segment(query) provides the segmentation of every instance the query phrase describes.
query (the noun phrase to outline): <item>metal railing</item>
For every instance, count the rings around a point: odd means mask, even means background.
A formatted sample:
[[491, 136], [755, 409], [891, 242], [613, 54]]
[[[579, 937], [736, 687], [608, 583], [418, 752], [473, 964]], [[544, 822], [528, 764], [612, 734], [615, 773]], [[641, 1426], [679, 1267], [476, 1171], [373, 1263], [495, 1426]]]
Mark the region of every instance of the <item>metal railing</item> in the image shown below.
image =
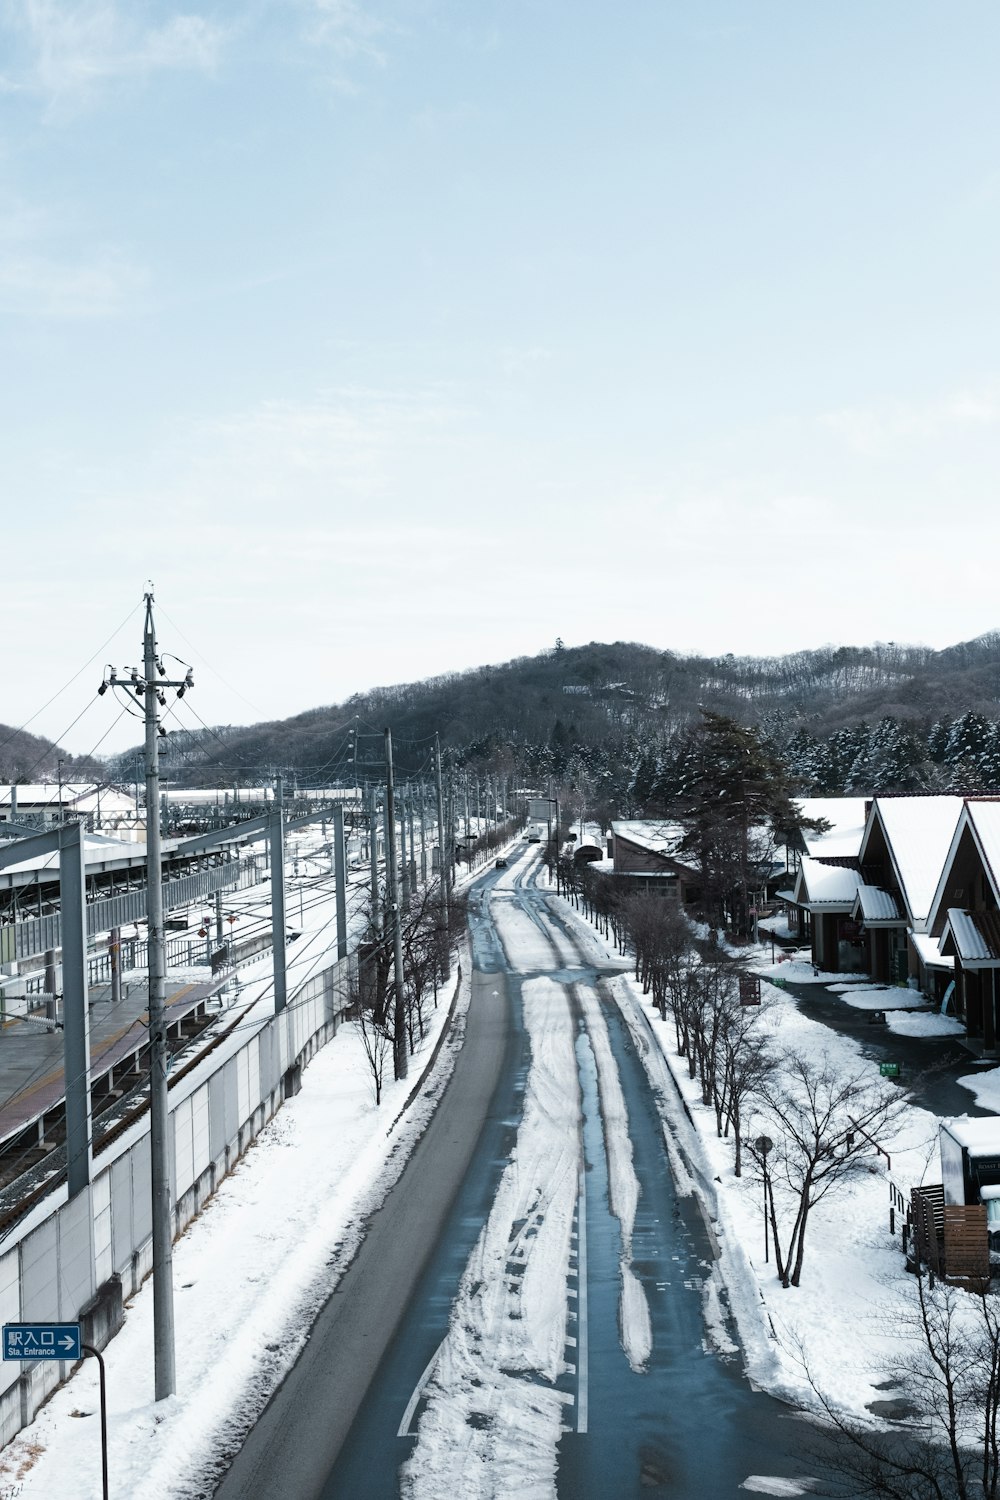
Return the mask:
[[[258, 882], [260, 877], [256, 860], [251, 856], [238, 861], [234, 860], [174, 879], [165, 880], [162, 885], [164, 910], [168, 910], [197, 903], [220, 891], [245, 887]], [[4, 961], [27, 959], [61, 947], [61, 919], [58, 913], [4, 925], [0, 932], [0, 958]], [[123, 925], [144, 920], [147, 909], [147, 888], [143, 886], [87, 904], [87, 935], [92, 937]]]

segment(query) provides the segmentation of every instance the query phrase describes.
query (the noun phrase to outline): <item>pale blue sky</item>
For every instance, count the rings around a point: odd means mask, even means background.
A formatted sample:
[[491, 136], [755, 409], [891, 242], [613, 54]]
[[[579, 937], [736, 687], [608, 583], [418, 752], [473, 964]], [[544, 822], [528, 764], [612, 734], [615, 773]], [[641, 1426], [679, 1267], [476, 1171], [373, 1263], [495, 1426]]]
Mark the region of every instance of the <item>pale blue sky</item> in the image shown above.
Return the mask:
[[[10, 546], [0, 604], [5, 689], [0, 718], [60, 738], [111, 661], [137, 658], [140, 616], [106, 652], [100, 648], [152, 580], [166, 614], [160, 641], [198, 666], [196, 709], [210, 723], [282, 716], [364, 689], [589, 640], [632, 639], [670, 649], [767, 653], [887, 638], [944, 645], [1000, 626], [996, 579], [1000, 410], [997, 250], [1000, 215], [1000, 13], [993, 0], [959, 4], [544, 0], [270, 0], [189, 8], [130, 0], [0, 0], [0, 480]], [[65, 740], [86, 751], [109, 725], [106, 699]], [[100, 660], [53, 708], [31, 716], [96, 651]], [[134, 742], [134, 727], [120, 725], [101, 748]]]

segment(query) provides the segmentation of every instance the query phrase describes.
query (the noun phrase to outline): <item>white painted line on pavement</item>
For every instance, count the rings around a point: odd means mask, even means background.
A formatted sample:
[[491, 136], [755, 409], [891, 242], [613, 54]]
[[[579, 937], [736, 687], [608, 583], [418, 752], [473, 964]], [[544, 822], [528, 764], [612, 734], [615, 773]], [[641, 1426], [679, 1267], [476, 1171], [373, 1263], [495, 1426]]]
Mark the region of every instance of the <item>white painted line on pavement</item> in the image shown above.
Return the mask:
[[578, 1384], [577, 1417], [576, 1431], [584, 1434], [588, 1429], [588, 1326], [586, 1194], [584, 1170], [581, 1164], [579, 1179], [578, 1210], [578, 1278], [579, 1290], [577, 1312], [578, 1327], [577, 1332], [578, 1354], [577, 1366]]
[[409, 1430], [417, 1407], [431, 1376], [443, 1346], [443, 1342], [435, 1351], [421, 1375], [417, 1384], [406, 1407], [396, 1437], [407, 1437], [417, 1435]]

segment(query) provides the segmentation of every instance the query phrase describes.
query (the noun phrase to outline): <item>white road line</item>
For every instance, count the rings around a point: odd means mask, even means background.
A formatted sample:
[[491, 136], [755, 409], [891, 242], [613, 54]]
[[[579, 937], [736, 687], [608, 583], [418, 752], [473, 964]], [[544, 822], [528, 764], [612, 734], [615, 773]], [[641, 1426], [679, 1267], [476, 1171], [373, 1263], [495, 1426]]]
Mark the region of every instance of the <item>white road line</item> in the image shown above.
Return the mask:
[[577, 1312], [578, 1357], [577, 1361], [578, 1391], [576, 1429], [578, 1433], [586, 1433], [588, 1429], [588, 1318], [586, 1189], [584, 1171], [581, 1165], [579, 1180], [578, 1215], [578, 1280], [579, 1290]]
[[417, 1384], [406, 1407], [396, 1437], [416, 1436], [409, 1430], [417, 1407], [432, 1374], [442, 1348], [443, 1342], [435, 1351], [421, 1375]]

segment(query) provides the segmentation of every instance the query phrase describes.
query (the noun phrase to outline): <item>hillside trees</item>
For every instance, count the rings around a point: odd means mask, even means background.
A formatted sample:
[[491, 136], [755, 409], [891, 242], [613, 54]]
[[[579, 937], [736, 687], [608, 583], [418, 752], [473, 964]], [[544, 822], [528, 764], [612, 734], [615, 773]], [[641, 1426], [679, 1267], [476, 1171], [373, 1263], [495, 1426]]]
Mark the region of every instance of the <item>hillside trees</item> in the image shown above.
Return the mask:
[[[345, 774], [352, 725], [387, 725], [417, 774], [428, 739], [438, 732], [452, 764], [508, 774], [525, 786], [543, 786], [550, 776], [567, 777], [574, 760], [583, 759], [623, 814], [656, 816], [668, 809], [676, 790], [677, 748], [699, 721], [701, 707], [753, 729], [785, 764], [799, 794], [840, 795], [941, 788], [990, 790], [1000, 784], [997, 756], [983, 740], [983, 721], [994, 739], [1000, 687], [1000, 636], [992, 635], [939, 652], [889, 642], [865, 647], [826, 647], [775, 658], [683, 656], [630, 642], [592, 643], [413, 683], [374, 688], [333, 707], [310, 709], [284, 721], [185, 733], [177, 784], [224, 784], [236, 773], [251, 785], [282, 765], [313, 784]], [[5, 780], [25, 774], [27, 765], [0, 765]], [[380, 749], [377, 745], [368, 772], [378, 776]]]

